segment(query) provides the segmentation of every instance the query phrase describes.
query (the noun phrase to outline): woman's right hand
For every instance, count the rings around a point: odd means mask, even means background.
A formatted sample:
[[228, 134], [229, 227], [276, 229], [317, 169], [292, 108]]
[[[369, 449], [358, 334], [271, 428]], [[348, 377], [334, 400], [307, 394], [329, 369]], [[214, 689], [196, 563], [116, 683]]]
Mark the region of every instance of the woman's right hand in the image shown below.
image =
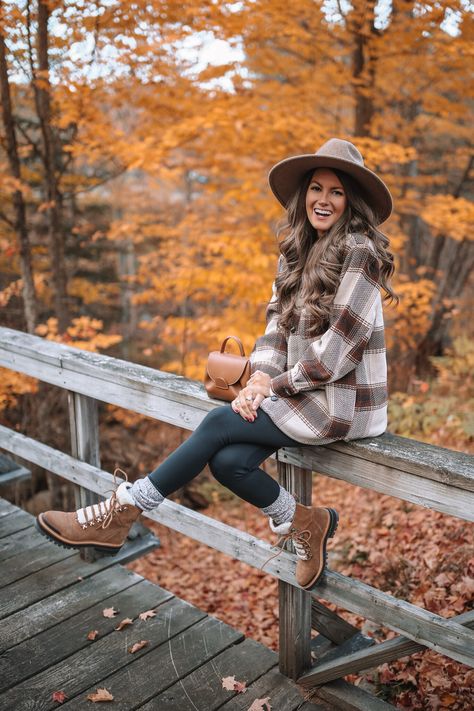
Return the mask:
[[239, 394], [231, 403], [232, 409], [248, 421], [253, 421], [257, 416], [257, 410], [263, 400], [267, 395], [270, 387], [257, 383], [248, 384], [239, 393]]

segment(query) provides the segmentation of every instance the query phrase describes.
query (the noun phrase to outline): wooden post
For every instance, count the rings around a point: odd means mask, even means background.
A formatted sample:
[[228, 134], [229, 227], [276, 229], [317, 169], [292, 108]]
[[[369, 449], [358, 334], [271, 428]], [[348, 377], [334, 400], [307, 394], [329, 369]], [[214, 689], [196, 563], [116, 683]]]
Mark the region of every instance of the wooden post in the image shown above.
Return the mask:
[[[75, 458], [100, 468], [99, 434], [98, 421], [98, 401], [93, 398], [74, 392], [68, 391], [68, 399], [71, 435], [71, 444], [72, 454]], [[76, 508], [81, 508], [96, 503], [102, 498], [84, 487], [75, 486], [75, 500]], [[92, 549], [84, 549], [80, 554], [82, 559], [91, 563], [99, 557]]]
[[[295, 680], [311, 666], [311, 593], [279, 580], [279, 668], [281, 673]], [[299, 502], [306, 505], [311, 505], [312, 471], [282, 462], [278, 462], [279, 483], [293, 494], [297, 495]]]

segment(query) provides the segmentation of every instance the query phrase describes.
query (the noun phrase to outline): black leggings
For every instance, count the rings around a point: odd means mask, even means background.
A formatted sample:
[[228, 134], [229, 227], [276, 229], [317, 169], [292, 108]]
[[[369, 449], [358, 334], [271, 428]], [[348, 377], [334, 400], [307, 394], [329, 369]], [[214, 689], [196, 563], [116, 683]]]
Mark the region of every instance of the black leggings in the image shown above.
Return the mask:
[[208, 413], [200, 424], [187, 440], [182, 444], [156, 469], [149, 476], [151, 481], [162, 495], [166, 497], [196, 477], [208, 463], [213, 474], [218, 481], [245, 500], [260, 508], [267, 507], [275, 501], [279, 494], [279, 484], [258, 466], [282, 446], [302, 446], [281, 431], [264, 411], [259, 408], [257, 418], [252, 422], [248, 422], [235, 412], [230, 404], [216, 408]]

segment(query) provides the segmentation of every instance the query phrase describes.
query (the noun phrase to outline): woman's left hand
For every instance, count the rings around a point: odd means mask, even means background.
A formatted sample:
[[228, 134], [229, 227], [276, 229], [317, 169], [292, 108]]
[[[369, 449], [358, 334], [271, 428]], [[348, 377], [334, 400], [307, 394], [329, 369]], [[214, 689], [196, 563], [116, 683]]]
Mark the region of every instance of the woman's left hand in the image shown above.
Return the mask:
[[256, 411], [264, 399], [270, 395], [270, 387], [271, 377], [267, 374], [257, 370], [249, 379], [245, 388], [240, 391], [239, 395], [231, 404], [233, 409], [241, 415], [245, 419], [253, 421], [256, 416]]

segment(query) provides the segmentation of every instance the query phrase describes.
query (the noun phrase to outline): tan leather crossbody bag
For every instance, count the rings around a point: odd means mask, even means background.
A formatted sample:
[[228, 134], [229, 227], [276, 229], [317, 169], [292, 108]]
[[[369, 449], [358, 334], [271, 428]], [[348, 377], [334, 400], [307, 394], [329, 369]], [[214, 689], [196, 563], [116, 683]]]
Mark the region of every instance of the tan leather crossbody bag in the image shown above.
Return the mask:
[[[250, 375], [250, 361], [245, 355], [244, 347], [241, 341], [238, 337], [230, 335], [223, 340], [220, 351], [213, 351], [209, 353], [205, 374], [204, 381], [207, 393], [211, 397], [227, 401], [231, 401], [236, 398], [241, 389], [246, 385]], [[224, 352], [228, 339], [233, 339], [237, 342], [240, 351], [240, 355], [236, 355]]]

